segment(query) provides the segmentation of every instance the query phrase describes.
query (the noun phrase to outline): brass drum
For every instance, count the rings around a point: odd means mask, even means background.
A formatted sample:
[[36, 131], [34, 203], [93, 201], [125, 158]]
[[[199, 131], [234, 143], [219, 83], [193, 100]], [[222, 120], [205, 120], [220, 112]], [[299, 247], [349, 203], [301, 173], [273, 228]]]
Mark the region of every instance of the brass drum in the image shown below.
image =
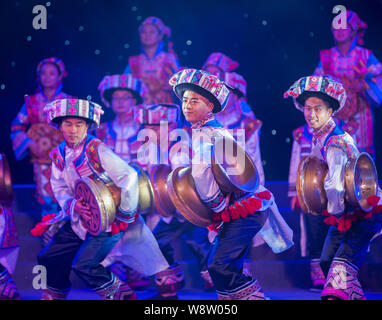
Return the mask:
[[90, 208], [91, 216], [89, 220], [87, 217], [81, 217], [84, 225], [90, 234], [95, 236], [107, 230], [114, 220], [115, 219], [116, 211], [120, 203], [120, 189], [113, 184], [110, 180], [107, 184], [99, 179], [91, 179], [87, 177], [84, 177], [76, 181], [75, 186], [75, 199], [83, 198], [84, 202], [88, 204]]
[[313, 156], [306, 156], [300, 160], [297, 174], [296, 185], [298, 200], [302, 210], [307, 214], [314, 215], [319, 215], [323, 210], [327, 208], [327, 198], [324, 186], [324, 181], [329, 168], [326, 163]]
[[11, 174], [8, 162], [5, 156], [5, 154], [1, 153], [0, 156], [0, 202], [12, 202], [14, 197], [13, 191], [12, 184]]
[[142, 167], [138, 163], [134, 162], [130, 162], [129, 165], [137, 172], [138, 176], [138, 182], [139, 196], [137, 212], [142, 215], [148, 215], [152, 213], [155, 205], [154, 194], [153, 188], [150, 180], [148, 176]]
[[374, 162], [370, 155], [367, 153], [360, 153], [356, 159], [347, 162], [345, 172], [345, 196], [346, 200], [352, 207], [359, 208], [367, 212], [373, 209], [368, 203], [367, 199], [369, 196], [376, 195], [378, 190], [378, 177]]
[[195, 187], [195, 184], [191, 174], [191, 167], [180, 167], [171, 172], [168, 177], [167, 181], [170, 198], [176, 208], [182, 215], [186, 219], [197, 226], [206, 227], [212, 224], [212, 210], [207, 207], [200, 199]]
[[155, 166], [151, 169], [150, 176], [150, 180], [154, 191], [155, 207], [158, 213], [164, 217], [168, 217], [172, 216], [176, 214], [176, 209], [170, 197], [167, 183], [167, 179], [171, 171], [171, 166], [167, 165], [160, 164]]
[[62, 133], [58, 130], [45, 123], [36, 123], [31, 126], [27, 132], [27, 135], [38, 144], [39, 148], [39, 154], [32, 154], [32, 161], [33, 158], [41, 160], [45, 160], [47, 163], [51, 163], [49, 156], [50, 151], [58, 145], [63, 141], [63, 137]]
[[227, 193], [236, 191], [255, 192], [259, 184], [259, 177], [258, 172], [251, 158], [239, 144], [234, 140], [228, 137], [217, 137], [214, 143], [211, 162], [213, 175], [222, 191]]

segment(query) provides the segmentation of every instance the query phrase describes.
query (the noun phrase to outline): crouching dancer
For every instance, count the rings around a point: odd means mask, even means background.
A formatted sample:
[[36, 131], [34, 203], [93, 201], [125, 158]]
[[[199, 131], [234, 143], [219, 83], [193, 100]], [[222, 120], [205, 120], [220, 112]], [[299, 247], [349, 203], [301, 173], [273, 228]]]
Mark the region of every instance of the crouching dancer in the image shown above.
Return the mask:
[[[182, 110], [187, 121], [192, 124], [192, 145], [193, 157], [191, 175], [194, 180], [196, 190], [202, 202], [213, 211], [212, 219], [214, 223], [208, 228], [219, 230], [209, 253], [207, 265], [208, 271], [216, 288], [218, 299], [240, 300], [261, 300], [265, 299], [264, 293], [257, 280], [242, 273], [244, 261], [251, 246], [254, 236], [259, 236], [277, 253], [285, 250], [293, 245], [292, 238], [293, 232], [287, 225], [279, 213], [272, 194], [260, 184], [254, 192], [239, 192], [223, 193], [213, 174], [211, 164], [203, 159], [210, 159], [212, 147], [216, 137], [226, 137], [233, 139], [231, 134], [219, 122], [214, 119], [214, 115], [224, 109], [229, 95], [229, 90], [224, 83], [214, 76], [201, 70], [185, 69], [172, 76], [170, 82], [178, 98], [182, 100]], [[193, 161], [198, 158], [202, 161]]]
[[[88, 130], [98, 126], [103, 112], [101, 106], [87, 100], [73, 99], [61, 99], [48, 104], [45, 109], [49, 122], [58, 126], [64, 137], [64, 141], [51, 152], [52, 166], [51, 184], [54, 195], [62, 209], [59, 214], [47, 217], [36, 227], [42, 229], [59, 220], [67, 220], [48, 244], [38, 253], [38, 262], [47, 268], [47, 288], [43, 292], [42, 300], [65, 299], [69, 293], [71, 285], [69, 276], [72, 269], [86, 284], [104, 299], [136, 299], [136, 293], [104, 267], [101, 263], [113, 247], [126, 231], [128, 225], [133, 224], [140, 219], [136, 212], [138, 201], [137, 172], [114, 153], [99, 140], [88, 134]], [[90, 208], [91, 204], [85, 202], [83, 198], [75, 199], [74, 189], [76, 180], [86, 177], [93, 179], [106, 174], [121, 191], [121, 200], [116, 212], [115, 220], [106, 230], [96, 235], [91, 235], [84, 226], [84, 222], [91, 217]], [[34, 233], [38, 232], [35, 227]]]

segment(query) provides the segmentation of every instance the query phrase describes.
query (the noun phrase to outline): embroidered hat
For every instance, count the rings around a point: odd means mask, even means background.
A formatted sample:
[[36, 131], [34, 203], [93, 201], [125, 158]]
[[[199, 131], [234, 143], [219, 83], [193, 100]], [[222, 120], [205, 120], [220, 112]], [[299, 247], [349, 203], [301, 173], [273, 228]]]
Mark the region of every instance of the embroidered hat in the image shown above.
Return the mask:
[[215, 66], [219, 68], [224, 72], [230, 72], [234, 70], [239, 67], [239, 63], [231, 59], [231, 58], [224, 54], [219, 52], [215, 52], [215, 53], [210, 54], [203, 66], [202, 69], [205, 70], [207, 66], [211, 65]]
[[45, 106], [44, 111], [47, 117], [47, 122], [54, 125], [58, 125], [63, 118], [70, 117], [76, 117], [84, 119], [91, 122], [91, 129], [94, 129], [98, 127], [100, 123], [100, 117], [104, 112], [101, 106], [93, 102], [85, 100], [73, 98], [71, 99], [61, 99], [55, 100], [49, 103]]
[[366, 22], [362, 21], [359, 17], [357, 13], [353, 12], [354, 11], [347, 10], [346, 13], [347, 17], [347, 21], [346, 21], [356, 33], [357, 35], [357, 42], [360, 46], [364, 44], [363, 36], [364, 37], [365, 30], [366, 30], [368, 26]]
[[191, 69], [184, 69], [173, 75], [170, 79], [169, 82], [178, 98], [182, 100], [184, 92], [187, 90], [193, 91], [205, 97], [214, 104], [213, 113], [217, 113], [223, 110], [227, 103], [230, 91], [223, 81], [219, 80], [217, 77], [206, 72], [201, 70]]
[[60, 72], [61, 76], [62, 74], [64, 78], [65, 76], [66, 78], [67, 74], [64, 63], [63, 62], [60, 58], [54, 57], [49, 57], [51, 58], [47, 58], [39, 62], [38, 66], [37, 67], [37, 75], [39, 75], [41, 71], [43, 65], [47, 63], [55, 64], [58, 68]]
[[180, 106], [176, 104], [162, 104], [146, 105], [142, 104], [137, 106], [134, 109], [134, 120], [144, 125], [159, 125], [161, 121], [167, 121], [169, 124], [178, 122], [180, 118]]
[[284, 94], [284, 98], [291, 96], [297, 109], [303, 112], [303, 106], [306, 99], [310, 97], [314, 93], [317, 95], [322, 97], [322, 99], [329, 101], [332, 108], [334, 112], [338, 112], [345, 105], [346, 97], [346, 93], [344, 88], [341, 82], [335, 80], [329, 76], [325, 75], [323, 76], [309, 76], [303, 77], [296, 81]]
[[157, 27], [160, 33], [168, 37], [169, 39], [171, 36], [171, 29], [163, 23], [163, 22], [160, 18], [151, 16], [151, 17], [146, 18], [140, 25], [138, 29], [140, 33], [141, 31], [146, 25], [151, 24]]
[[104, 104], [109, 108], [111, 104], [112, 95], [114, 91], [120, 89], [124, 89], [132, 93], [134, 98], [136, 99], [136, 104], [142, 103], [144, 95], [149, 91], [141, 79], [134, 78], [132, 74], [123, 74], [121, 75], [117, 74], [114, 75], [109, 75], [105, 76], [99, 84], [98, 89], [100, 92], [101, 98]]
[[246, 92], [247, 84], [244, 78], [240, 74], [233, 72], [226, 72], [224, 76], [224, 80], [225, 84], [231, 88], [235, 94], [236, 94], [240, 97], [244, 97], [246, 96]]

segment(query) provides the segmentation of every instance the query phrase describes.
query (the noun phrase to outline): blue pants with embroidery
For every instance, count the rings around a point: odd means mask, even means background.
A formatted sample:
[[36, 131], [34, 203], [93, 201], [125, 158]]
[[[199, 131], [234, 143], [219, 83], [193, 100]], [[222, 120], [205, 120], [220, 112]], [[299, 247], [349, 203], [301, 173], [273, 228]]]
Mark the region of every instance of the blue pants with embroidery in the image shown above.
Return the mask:
[[237, 219], [224, 224], [222, 228], [218, 233], [212, 245], [208, 258], [207, 268], [215, 286], [218, 291], [222, 291], [233, 290], [249, 283], [252, 279], [246, 275], [242, 274], [244, 261], [252, 244], [252, 239], [260, 230], [265, 222], [268, 215], [268, 209], [262, 212], [257, 212], [244, 218]]
[[112, 280], [111, 272], [105, 268], [100, 264], [118, 241], [122, 237], [123, 233], [112, 235], [109, 233], [102, 233], [96, 237], [88, 234], [85, 240], [81, 240], [72, 230], [70, 221], [68, 221], [55, 235], [49, 243], [42, 249], [38, 255], [38, 260], [39, 264], [45, 266], [47, 270], [47, 286], [54, 289], [65, 291], [71, 287], [70, 276], [71, 269], [91, 288], [96, 289]]
[[345, 232], [341, 232], [337, 230], [337, 227], [333, 226], [330, 227], [326, 236], [320, 259], [320, 264], [325, 276], [327, 276], [333, 259], [336, 258], [344, 259], [350, 262], [357, 267], [360, 268], [365, 259], [368, 247], [373, 236], [382, 230], [382, 214], [378, 215], [373, 215], [372, 218], [359, 220], [353, 223], [350, 229]]

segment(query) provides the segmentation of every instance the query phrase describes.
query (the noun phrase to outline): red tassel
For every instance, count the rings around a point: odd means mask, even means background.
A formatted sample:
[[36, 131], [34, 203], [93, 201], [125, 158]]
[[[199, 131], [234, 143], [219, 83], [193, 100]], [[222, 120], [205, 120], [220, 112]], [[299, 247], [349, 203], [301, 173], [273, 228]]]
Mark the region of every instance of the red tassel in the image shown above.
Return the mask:
[[255, 193], [254, 195], [259, 198], [267, 200], [270, 200], [271, 198], [271, 193], [267, 190], [259, 193]]
[[367, 200], [367, 201], [369, 205], [374, 207], [375, 206], [379, 203], [380, 197], [376, 195], [372, 195], [374, 196], [369, 196]]
[[327, 209], [324, 210], [320, 213], [324, 216], [329, 217], [333, 215], [329, 214], [329, 213]]
[[250, 197], [248, 200], [248, 197], [246, 203], [247, 201], [248, 206], [246, 206], [246, 208], [249, 212], [251, 214], [255, 213], [257, 211], [262, 207], [262, 201], [254, 197]]
[[247, 210], [245, 208], [241, 203], [242, 202], [236, 202], [235, 205], [239, 214], [241, 218], [246, 218], [248, 214]]
[[112, 235], [114, 235], [120, 233], [120, 230], [116, 222], [115, 221], [112, 225], [112, 231], [111, 229]]
[[336, 225], [339, 221], [339, 219], [338, 218], [331, 215], [324, 219], [324, 223], [326, 223], [328, 225], [332, 225], [332, 226]]
[[42, 235], [49, 227], [45, 223], [41, 222], [39, 223], [36, 224], [36, 225], [30, 232], [32, 236], [36, 236], [37, 237]]
[[41, 221], [43, 222], [50, 221], [57, 216], [55, 215], [57, 214], [53, 213], [51, 214], [45, 215], [42, 219]]
[[119, 224], [119, 228], [121, 231], [125, 231], [128, 227], [129, 224], [125, 222], [120, 222]]
[[337, 229], [341, 232], [346, 232], [351, 226], [353, 221], [352, 217], [351, 217], [346, 214], [344, 214], [339, 220], [338, 226]]
[[229, 222], [230, 220], [230, 215], [227, 209], [224, 209], [221, 213], [221, 217], [223, 222]]
[[364, 214], [363, 217], [364, 219], [368, 219], [372, 217], [374, 213], [374, 208], [375, 208], [374, 206], [373, 210], [370, 211]]
[[228, 210], [229, 210], [230, 214], [232, 220], [238, 220], [240, 217], [240, 215], [236, 207], [234, 206], [230, 206]]

